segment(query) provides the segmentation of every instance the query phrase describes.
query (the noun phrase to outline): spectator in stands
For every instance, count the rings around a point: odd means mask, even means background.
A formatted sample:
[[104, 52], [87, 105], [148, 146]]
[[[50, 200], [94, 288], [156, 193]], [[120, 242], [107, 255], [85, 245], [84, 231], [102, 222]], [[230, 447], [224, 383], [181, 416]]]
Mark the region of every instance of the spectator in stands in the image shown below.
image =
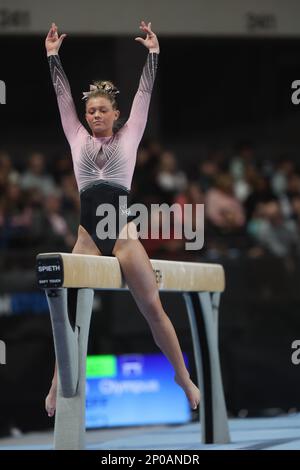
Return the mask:
[[299, 231], [300, 229], [300, 194], [295, 194], [291, 199], [292, 218], [296, 223], [298, 227]]
[[[278, 197], [284, 217], [288, 220], [293, 217], [293, 212], [292, 201], [294, 197], [300, 195], [300, 175], [295, 171], [293, 171], [294, 167], [293, 161], [289, 166], [287, 164], [286, 173], [286, 185], [279, 192], [279, 184], [277, 190]], [[290, 171], [287, 169], [290, 168]]]
[[287, 185], [287, 191], [286, 191], [289, 198], [293, 197], [295, 195], [299, 195], [300, 193], [300, 176], [299, 172], [295, 172], [297, 171], [293, 172], [288, 176]]
[[132, 186], [132, 201], [136, 200], [145, 204], [157, 202], [158, 204], [162, 198], [160, 194], [160, 189], [156, 181], [155, 173], [159, 158], [159, 154], [155, 152], [152, 154], [150, 148], [146, 147], [141, 147], [138, 151], [136, 164]]
[[76, 241], [76, 237], [71, 231], [64, 217], [61, 212], [61, 195], [57, 192], [50, 195], [46, 196], [45, 200], [44, 211], [44, 221], [43, 225], [44, 229], [44, 240], [51, 246], [55, 247], [59, 246], [63, 249], [69, 250], [72, 249]]
[[164, 194], [166, 198], [166, 202], [172, 202], [175, 195], [179, 192], [184, 190], [187, 186], [187, 178], [184, 172], [178, 168], [178, 164], [174, 153], [169, 150], [166, 150], [161, 154], [156, 173], [156, 181], [159, 187]]
[[0, 151], [0, 188], [2, 188], [3, 189], [7, 182], [8, 183], [17, 183], [19, 180], [20, 175], [19, 174], [13, 166], [12, 160], [9, 154], [10, 153], [8, 153], [4, 151]]
[[205, 224], [205, 245], [209, 252], [218, 253], [224, 255], [231, 254], [233, 257], [238, 255], [249, 246], [249, 237], [247, 236], [245, 220], [246, 222], [245, 212], [243, 206], [234, 194], [233, 185], [233, 179], [229, 173], [221, 173], [216, 179], [215, 186], [208, 190], [205, 196], [205, 213], [206, 217]]
[[246, 213], [247, 220], [250, 220], [257, 206], [260, 202], [264, 202], [272, 200], [276, 197], [270, 186], [270, 182], [268, 179], [257, 172], [252, 175], [250, 182], [251, 182], [252, 191], [249, 195], [244, 202], [244, 206]]
[[279, 201], [274, 199], [275, 200], [259, 203], [251, 220], [248, 225], [248, 230], [251, 235], [267, 253], [280, 257], [292, 256], [300, 254], [300, 235], [299, 228], [294, 220], [285, 220], [281, 209]]
[[276, 196], [279, 196], [286, 193], [288, 189], [288, 179], [294, 174], [295, 170], [295, 165], [293, 161], [289, 158], [285, 157], [281, 157], [277, 165], [274, 173], [271, 179], [271, 185], [272, 189]]
[[185, 241], [183, 237], [177, 238], [175, 236], [174, 226], [171, 225], [170, 230], [167, 234], [164, 234], [162, 230], [163, 224], [163, 209], [159, 207], [151, 207], [151, 217], [149, 212], [148, 229], [148, 237], [144, 239], [140, 239], [149, 257], [165, 258], [174, 260], [179, 259], [183, 259], [185, 249], [184, 245]]
[[[195, 231], [196, 225], [196, 212], [200, 207], [197, 205], [203, 204], [204, 206], [205, 197], [203, 192], [197, 181], [190, 180], [186, 189], [175, 197], [174, 203], [178, 204], [182, 208], [176, 214], [176, 222], [183, 224], [185, 220]], [[185, 212], [184, 208], [185, 204], [189, 204], [192, 209], [191, 214], [191, 219], [187, 218], [189, 214]]]
[[201, 161], [200, 161], [198, 165], [198, 175], [199, 173], [198, 181], [200, 186], [204, 192], [205, 192], [211, 188], [214, 184], [214, 182], [219, 172], [220, 174], [220, 169], [218, 165], [214, 160], [209, 159], [205, 159]]
[[60, 186], [62, 192], [61, 207], [61, 211], [70, 230], [74, 236], [77, 232], [79, 223], [80, 205], [80, 199], [78, 193], [77, 184], [73, 172], [65, 175], [62, 179]]
[[8, 247], [13, 248], [24, 247], [28, 242], [32, 221], [32, 212], [27, 203], [25, 195], [18, 183], [11, 182], [7, 184], [5, 196], [1, 198], [0, 211], [0, 244], [2, 248]]
[[35, 152], [30, 155], [28, 164], [28, 168], [25, 173], [21, 178], [21, 185], [23, 189], [29, 189], [36, 188], [40, 190], [45, 196], [55, 191], [55, 186], [53, 178], [48, 174], [45, 173], [45, 156], [41, 153]]
[[64, 211], [79, 212], [80, 206], [80, 200], [78, 194], [77, 184], [73, 173], [69, 173], [64, 176], [61, 180], [60, 188], [62, 192], [62, 210]]
[[237, 144], [236, 148], [236, 152], [235, 156], [231, 159], [229, 168], [232, 176], [234, 180], [243, 179], [245, 175], [245, 170], [247, 166], [251, 166], [255, 165], [254, 151], [254, 147], [249, 141], [244, 141]]
[[221, 173], [216, 179], [214, 187], [207, 191], [205, 199], [205, 210], [207, 218], [215, 227], [222, 228], [229, 230], [234, 230], [237, 228], [243, 227], [245, 223], [245, 215], [243, 206], [235, 196], [233, 190], [233, 178], [227, 173]]
[[233, 180], [234, 193], [238, 199], [242, 202], [250, 195], [251, 191], [251, 185], [249, 182], [249, 178], [251, 178], [251, 173], [255, 173], [255, 168], [254, 149], [253, 145], [249, 142], [242, 142], [237, 145], [236, 150], [236, 154], [231, 160], [229, 166], [229, 170]]
[[73, 167], [72, 156], [68, 154], [64, 154], [60, 155], [54, 160], [53, 165], [53, 172], [56, 183], [56, 184], [60, 185], [61, 182], [64, 177], [64, 176], [68, 175], [73, 172]]

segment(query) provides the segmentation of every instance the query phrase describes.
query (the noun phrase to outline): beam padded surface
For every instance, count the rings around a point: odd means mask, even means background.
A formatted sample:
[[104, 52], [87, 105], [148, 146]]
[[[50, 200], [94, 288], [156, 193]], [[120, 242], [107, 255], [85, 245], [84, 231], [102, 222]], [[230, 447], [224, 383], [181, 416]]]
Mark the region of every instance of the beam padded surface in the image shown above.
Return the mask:
[[[51, 287], [48, 282], [53, 282], [52, 287], [78, 288], [109, 289], [118, 290], [127, 288], [122, 275], [119, 263], [116, 257], [85, 255], [65, 253], [46, 253], [37, 255], [37, 263], [39, 286], [47, 288]], [[225, 288], [225, 279], [223, 267], [218, 264], [202, 263], [179, 261], [155, 260], [150, 260], [156, 279], [159, 290], [182, 292], [200, 291], [213, 292], [223, 292]], [[43, 278], [41, 281], [41, 274]]]

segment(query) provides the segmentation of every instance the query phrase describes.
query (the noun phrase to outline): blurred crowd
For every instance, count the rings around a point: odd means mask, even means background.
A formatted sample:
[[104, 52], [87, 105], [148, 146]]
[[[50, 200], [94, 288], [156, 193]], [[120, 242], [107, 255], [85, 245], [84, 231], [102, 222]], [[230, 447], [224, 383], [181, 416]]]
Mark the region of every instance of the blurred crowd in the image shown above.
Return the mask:
[[[300, 172], [294, 161], [287, 156], [271, 159], [257, 159], [254, 146], [249, 142], [240, 142], [229, 156], [220, 150], [186, 161], [184, 157], [154, 141], [148, 141], [140, 147], [131, 189], [132, 203], [138, 202], [146, 205], [168, 203], [183, 207], [188, 203], [192, 209], [190, 216], [191, 226], [196, 227], [198, 204], [204, 204], [204, 245], [200, 250], [185, 250], [185, 239], [177, 239], [174, 235], [169, 241], [162, 238], [141, 240], [151, 258], [162, 257], [168, 259], [183, 259], [187, 260], [212, 259], [222, 256], [232, 257], [245, 256], [257, 257], [267, 255], [285, 258], [292, 258], [300, 254]], [[20, 163], [9, 152], [3, 149], [0, 153], [0, 251], [2, 255], [25, 259], [28, 253], [35, 254], [42, 251], [71, 251], [75, 243], [79, 220], [80, 202], [72, 165], [71, 154], [61, 155], [53, 159], [39, 151], [32, 152]]]

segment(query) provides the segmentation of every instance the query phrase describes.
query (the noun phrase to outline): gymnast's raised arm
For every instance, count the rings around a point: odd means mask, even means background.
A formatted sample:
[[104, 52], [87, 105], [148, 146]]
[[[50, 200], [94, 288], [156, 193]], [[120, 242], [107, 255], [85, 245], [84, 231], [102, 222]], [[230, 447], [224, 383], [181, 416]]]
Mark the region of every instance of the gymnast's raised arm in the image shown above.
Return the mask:
[[69, 81], [63, 69], [60, 58], [58, 54], [59, 49], [64, 39], [67, 35], [63, 34], [59, 37], [57, 27], [53, 22], [45, 40], [45, 44], [51, 76], [57, 99], [61, 120], [65, 135], [71, 147], [78, 134], [79, 130], [83, 127], [78, 118], [71, 92]]
[[156, 34], [151, 30], [151, 22], [147, 24], [142, 20], [140, 27], [141, 30], [146, 33], [146, 38], [144, 39], [140, 37], [134, 39], [139, 42], [147, 48], [149, 52], [143, 69], [138, 88], [133, 101], [129, 118], [126, 124], [129, 131], [139, 142], [143, 135], [147, 121], [148, 112], [149, 108], [152, 90], [154, 83], [158, 62], [158, 56], [160, 51], [159, 44]]

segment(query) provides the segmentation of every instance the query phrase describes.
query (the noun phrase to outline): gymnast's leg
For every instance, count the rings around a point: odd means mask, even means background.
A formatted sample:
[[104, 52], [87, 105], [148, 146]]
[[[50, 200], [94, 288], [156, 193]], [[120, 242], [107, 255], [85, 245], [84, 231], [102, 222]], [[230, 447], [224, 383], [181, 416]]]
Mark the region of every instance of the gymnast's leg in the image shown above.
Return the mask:
[[148, 256], [142, 244], [138, 239], [135, 223], [131, 222], [121, 230], [120, 236], [115, 245], [113, 253], [118, 259], [123, 274], [129, 288], [141, 312], [144, 316], [149, 324], [155, 342], [165, 355], [174, 367], [176, 383], [182, 387], [186, 394], [192, 409], [196, 409], [200, 401], [200, 391], [192, 381], [186, 368], [180, 346], [173, 326], [169, 318], [163, 309], [161, 303], [154, 273]]
[[[78, 254], [101, 255], [100, 251], [88, 233], [83, 227], [79, 226], [78, 233], [78, 237], [75, 245], [72, 251], [72, 253]], [[52, 382], [51, 387], [45, 401], [45, 406], [48, 416], [51, 417], [54, 415], [56, 407], [57, 383], [57, 363], [55, 363], [55, 367], [54, 374]]]

